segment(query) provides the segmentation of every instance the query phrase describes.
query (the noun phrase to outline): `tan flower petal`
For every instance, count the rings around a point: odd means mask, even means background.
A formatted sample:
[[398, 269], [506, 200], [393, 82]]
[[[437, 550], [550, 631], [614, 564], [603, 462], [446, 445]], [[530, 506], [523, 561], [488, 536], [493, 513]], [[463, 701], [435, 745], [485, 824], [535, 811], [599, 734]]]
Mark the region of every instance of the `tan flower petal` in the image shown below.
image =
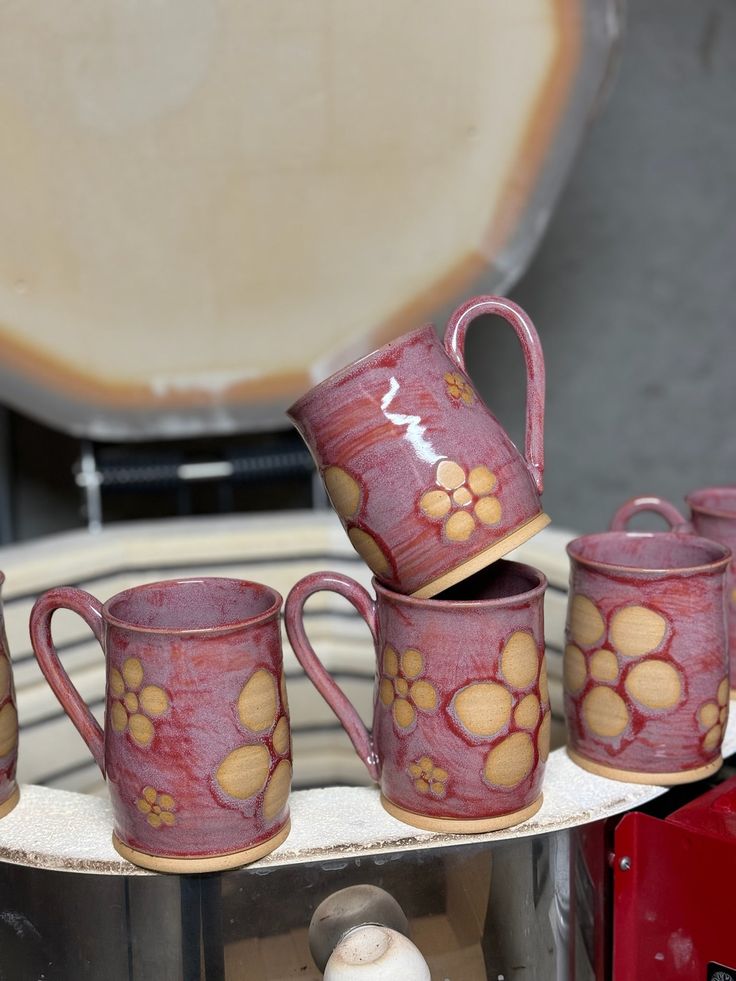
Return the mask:
[[151, 813], [151, 804], [147, 801], [143, 799], [138, 799], [136, 802], [137, 808], [143, 813]]
[[430, 785], [430, 789], [433, 794], [440, 797], [444, 797], [446, 793], [446, 789], [443, 783], [434, 781]]
[[404, 699], [398, 698], [393, 702], [393, 716], [397, 725], [402, 728], [408, 728], [414, 723], [416, 716], [414, 708], [409, 702]]
[[414, 778], [419, 778], [422, 774], [422, 767], [418, 763], [414, 763], [409, 766], [408, 771], [410, 775]]
[[279, 755], [283, 755], [287, 753], [289, 746], [289, 723], [286, 716], [282, 716], [275, 727], [272, 739], [275, 752]]
[[700, 707], [697, 714], [698, 720], [704, 727], [709, 728], [719, 720], [719, 708], [715, 702], [707, 702]]
[[717, 701], [720, 706], [725, 706], [729, 700], [729, 678], [724, 678], [718, 686], [717, 695]]
[[164, 793], [158, 795], [158, 803], [162, 810], [169, 811], [173, 811], [175, 808], [175, 801], [171, 795]]
[[432, 769], [433, 765], [433, 761], [430, 757], [425, 755], [418, 762], [421, 767], [423, 772], [430, 773]]
[[397, 695], [402, 696], [407, 696], [409, 689], [409, 684], [406, 679], [399, 677], [394, 680], [394, 685]]
[[468, 484], [473, 492], [476, 496], [482, 496], [490, 494], [495, 488], [497, 483], [497, 479], [494, 473], [486, 466], [478, 466], [471, 469], [468, 476]]
[[392, 646], [387, 646], [384, 651], [383, 658], [383, 672], [391, 678], [397, 677], [396, 676], [399, 670], [399, 658], [397, 653]]
[[410, 696], [412, 701], [421, 709], [428, 711], [435, 709], [437, 704], [437, 694], [433, 686], [428, 681], [420, 680], [413, 683], [410, 689]]
[[343, 518], [353, 517], [359, 508], [361, 496], [361, 490], [357, 481], [345, 471], [336, 466], [330, 466], [325, 470], [323, 477], [328, 495], [338, 515]]
[[429, 784], [426, 780], [422, 779], [415, 780], [415, 787], [420, 793], [425, 794], [429, 791]]
[[281, 813], [287, 802], [291, 784], [291, 764], [286, 760], [281, 760], [277, 765], [272, 775], [264, 794], [263, 803], [263, 813], [266, 820], [271, 821]]
[[433, 490], [424, 494], [420, 500], [419, 505], [423, 513], [432, 518], [442, 518], [448, 513], [451, 507], [451, 503], [450, 498], [446, 492], [442, 490]]
[[443, 782], [448, 779], [448, 772], [442, 768], [434, 767], [432, 772], [432, 776], [434, 780]]
[[130, 717], [128, 724], [130, 733], [135, 742], [144, 747], [150, 744], [154, 735], [154, 728], [152, 723], [147, 717], [140, 714], [135, 714]]
[[703, 743], [704, 748], [710, 751], [717, 747], [720, 743], [722, 735], [722, 728], [720, 725], [716, 725], [705, 736]]
[[126, 729], [128, 722], [128, 715], [122, 703], [118, 701], [113, 701], [111, 709], [111, 717], [113, 729], [117, 732], [122, 732]]
[[156, 789], [150, 786], [146, 786], [142, 791], [143, 797], [151, 806], [156, 802], [157, 794]]
[[240, 747], [230, 752], [220, 764], [215, 774], [215, 778], [223, 791], [233, 798], [244, 800], [253, 797], [263, 789], [268, 775], [271, 754], [263, 744], [254, 744]]
[[348, 536], [354, 548], [373, 572], [379, 575], [387, 575], [391, 568], [389, 561], [376, 540], [368, 532], [353, 526], [348, 532]]
[[382, 678], [380, 682], [379, 693], [381, 701], [387, 707], [391, 705], [394, 699], [394, 690], [392, 681], [386, 678]]
[[496, 525], [501, 520], [502, 510], [500, 503], [496, 497], [492, 496], [479, 498], [474, 507], [474, 512], [479, 521], [488, 526]]
[[461, 486], [465, 481], [465, 473], [462, 467], [455, 462], [450, 460], [444, 460], [438, 465], [436, 478], [438, 484], [448, 490], [453, 490]]
[[120, 698], [123, 696], [125, 689], [125, 684], [122, 675], [116, 668], [112, 668], [110, 672], [109, 683], [111, 693], [116, 697]]
[[0, 701], [4, 700], [10, 692], [10, 687], [11, 671], [8, 659], [0, 649]]
[[472, 534], [475, 528], [475, 522], [471, 514], [465, 511], [458, 511], [451, 515], [448, 519], [445, 525], [445, 533], [448, 539], [452, 541], [466, 541]]
[[170, 827], [174, 825], [176, 820], [175, 815], [168, 811], [163, 811], [159, 816], [160, 821], [165, 825]]
[[418, 650], [410, 648], [405, 651], [401, 658], [401, 670], [404, 676], [409, 679], [414, 679], [420, 676], [424, 669], [424, 660], [422, 655]]
[[128, 689], [133, 689], [137, 690], [141, 685], [143, 678], [143, 668], [141, 662], [136, 658], [127, 658], [123, 665], [122, 672], [125, 684]]
[[162, 820], [161, 815], [153, 813], [148, 813], [147, 820], [150, 825], [155, 828], [159, 828], [162, 824]]
[[271, 729], [275, 723], [278, 709], [278, 701], [277, 682], [273, 675], [263, 667], [253, 673], [243, 687], [238, 699], [238, 713], [242, 725], [253, 732], [264, 732]]
[[140, 693], [140, 707], [150, 716], [158, 716], [164, 713], [169, 707], [169, 701], [165, 691], [156, 685], [146, 685]]

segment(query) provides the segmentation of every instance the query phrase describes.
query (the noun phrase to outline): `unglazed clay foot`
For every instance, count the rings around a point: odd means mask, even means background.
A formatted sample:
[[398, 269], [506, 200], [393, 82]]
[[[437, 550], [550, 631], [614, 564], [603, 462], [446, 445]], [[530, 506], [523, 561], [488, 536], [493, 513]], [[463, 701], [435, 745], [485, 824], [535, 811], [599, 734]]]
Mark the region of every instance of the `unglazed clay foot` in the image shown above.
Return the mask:
[[404, 981], [431, 981], [430, 971], [420, 952], [408, 938], [389, 928], [381, 926], [365, 925], [354, 929], [344, 936], [328, 961], [324, 975], [324, 981], [395, 981], [400, 978]]

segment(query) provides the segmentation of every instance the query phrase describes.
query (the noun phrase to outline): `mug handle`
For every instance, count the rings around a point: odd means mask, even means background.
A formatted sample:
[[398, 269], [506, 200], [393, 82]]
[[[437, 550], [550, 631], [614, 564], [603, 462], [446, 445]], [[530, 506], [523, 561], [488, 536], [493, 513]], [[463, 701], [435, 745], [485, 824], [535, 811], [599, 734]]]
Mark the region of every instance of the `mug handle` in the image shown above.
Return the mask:
[[545, 364], [540, 340], [533, 323], [527, 314], [513, 301], [497, 296], [478, 296], [466, 302], [456, 309], [449, 319], [444, 336], [444, 345], [448, 354], [462, 370], [466, 372], [464, 354], [465, 335], [469, 326], [477, 317], [488, 314], [501, 316], [512, 326], [519, 339], [525, 359], [527, 376], [525, 439], [525, 455], [527, 467], [539, 494], [543, 492], [544, 443]]
[[371, 777], [377, 782], [380, 778], [380, 765], [375, 752], [371, 736], [355, 708], [319, 660], [307, 636], [304, 624], [303, 609], [306, 600], [315, 593], [324, 590], [335, 592], [348, 600], [367, 623], [375, 644], [377, 644], [377, 627], [376, 604], [365, 589], [349, 577], [334, 572], [322, 572], [307, 575], [294, 586], [287, 597], [284, 610], [286, 631], [294, 653], [310, 679], [333, 711], [349, 736], [358, 755], [365, 765]]
[[636, 514], [646, 512], [656, 513], [665, 519], [673, 531], [682, 532], [693, 532], [693, 526], [678, 510], [674, 505], [662, 498], [655, 496], [643, 496], [633, 498], [627, 501], [617, 509], [612, 518], [609, 531], [625, 531], [630, 520]]
[[53, 643], [51, 631], [51, 618], [56, 609], [67, 609], [78, 614], [88, 625], [104, 650], [104, 627], [102, 615], [102, 604], [91, 594], [73, 587], [60, 587], [46, 591], [36, 602], [31, 612], [30, 623], [31, 641], [37, 661], [50, 687], [89, 748], [103, 775], [105, 771], [104, 733], [91, 711], [72, 683], [60, 660]]

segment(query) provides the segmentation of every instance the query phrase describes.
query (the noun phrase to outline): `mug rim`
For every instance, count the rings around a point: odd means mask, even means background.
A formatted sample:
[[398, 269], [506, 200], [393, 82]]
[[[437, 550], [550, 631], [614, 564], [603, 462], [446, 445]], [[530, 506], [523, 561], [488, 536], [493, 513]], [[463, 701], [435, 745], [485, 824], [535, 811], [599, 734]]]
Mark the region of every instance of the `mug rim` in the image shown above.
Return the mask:
[[[111, 597], [102, 605], [103, 620], [107, 623], [131, 631], [155, 635], [202, 636], [232, 632], [270, 619], [278, 614], [283, 603], [283, 599], [280, 593], [268, 585], [234, 577], [206, 576], [192, 576], [142, 583], [122, 590]], [[274, 601], [264, 612], [249, 617], [209, 627], [162, 627], [148, 626], [124, 620], [111, 613], [110, 606], [114, 603], [133, 594], [156, 587], [170, 587], [194, 583], [209, 582], [245, 584], [258, 587], [268, 592]]]
[[[682, 575], [715, 571], [726, 568], [731, 560], [732, 554], [729, 548], [709, 539], [688, 532], [666, 531], [656, 532], [605, 531], [579, 536], [570, 541], [566, 547], [568, 557], [584, 567], [607, 572]], [[610, 540], [614, 537], [628, 539], [673, 539], [678, 543], [691, 547], [695, 545], [720, 553], [720, 558], [694, 565], [653, 567], [615, 562], [608, 562], [588, 557], [580, 553], [579, 549], [592, 540], [606, 539]]]
[[385, 352], [389, 350], [399, 342], [426, 331], [430, 330], [437, 336], [434, 325], [427, 323], [395, 337], [363, 356], [338, 369], [311, 387], [294, 401], [285, 413], [291, 418], [302, 408], [304, 403], [316, 393], [336, 383], [346, 377], [355, 369], [366, 365]]
[[[692, 511], [699, 513], [717, 517], [736, 519], [736, 486], [732, 485], [720, 485], [718, 486], [709, 486], [692, 491], [685, 496], [685, 500]], [[734, 499], [734, 509], [729, 511], [716, 507], [697, 503], [697, 498], [702, 495], [703, 496], [714, 493], [721, 493], [725, 491], [732, 495]]]
[[[520, 601], [533, 599], [544, 593], [548, 586], [548, 580], [543, 572], [530, 564], [508, 559], [500, 559], [492, 565], [502, 564], [530, 573], [537, 579], [537, 583], [529, 589], [507, 596], [485, 599], [462, 600], [431, 598], [419, 598], [412, 595], [399, 593], [382, 584], [374, 575], [371, 583], [378, 597], [379, 593], [392, 601], [423, 609], [433, 609], [446, 611], [485, 608], [502, 608]], [[457, 586], [468, 579], [460, 581]]]

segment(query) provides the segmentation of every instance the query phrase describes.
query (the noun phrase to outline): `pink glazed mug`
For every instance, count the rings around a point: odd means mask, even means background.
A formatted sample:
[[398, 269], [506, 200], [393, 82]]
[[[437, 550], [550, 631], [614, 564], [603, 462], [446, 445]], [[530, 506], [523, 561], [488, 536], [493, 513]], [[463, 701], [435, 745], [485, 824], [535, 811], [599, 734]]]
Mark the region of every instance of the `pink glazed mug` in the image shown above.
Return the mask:
[[704, 488], [691, 492], [685, 499], [690, 509], [690, 521], [686, 520], [672, 504], [659, 497], [637, 497], [627, 502], [616, 512], [611, 527], [617, 529], [624, 529], [632, 516], [642, 512], [654, 512], [665, 518], [674, 530], [690, 532], [717, 542], [732, 551], [732, 557], [726, 577], [727, 587], [727, 611], [731, 690], [731, 698], [736, 698], [736, 485]]
[[[539, 503], [543, 485], [544, 362], [538, 335], [529, 317], [511, 301], [497, 297], [478, 297], [463, 304], [451, 317], [441, 343], [431, 324], [404, 335], [318, 384], [287, 411], [312, 453], [332, 503], [354, 547], [384, 586], [421, 598], [429, 598], [488, 565], [537, 533], [550, 521]], [[467, 328], [478, 317], [488, 314], [500, 315], [513, 327], [522, 345], [527, 370], [525, 459], [481, 400], [465, 372], [464, 343]]]
[[[15, 778], [17, 761], [18, 743], [18, 721], [11, 662], [5, 629], [1, 595], [0, 598], [0, 819], [8, 814], [17, 805], [19, 798], [19, 789]], [[5, 576], [0, 571], [0, 595]]]
[[[550, 713], [544, 652], [543, 597], [547, 583], [541, 572], [520, 563], [501, 561], [448, 591], [442, 598], [421, 600], [388, 590], [374, 579], [376, 601], [355, 581], [337, 573], [324, 572], [306, 576], [290, 591], [285, 608], [286, 629], [296, 656], [349, 735], [372, 778], [380, 783], [384, 808], [401, 821], [426, 830], [455, 833], [479, 833], [509, 827], [527, 820], [541, 807], [544, 764], [549, 753]], [[366, 620], [376, 646], [377, 668], [372, 733], [367, 730], [357, 712], [314, 653], [304, 628], [303, 609], [306, 600], [319, 590], [331, 590], [346, 598]]]
[[567, 548], [571, 566], [564, 661], [565, 710], [568, 727], [568, 753], [577, 764], [593, 773], [628, 782], [667, 785], [691, 782], [713, 774], [722, 764], [720, 749], [728, 713], [728, 659], [724, 609], [726, 572], [731, 552], [712, 541], [677, 532], [641, 533], [610, 531], [574, 539]]
[[[262, 584], [226, 578], [204, 578], [149, 583], [113, 595], [104, 605], [83, 590], [67, 587], [49, 590], [38, 599], [31, 614], [31, 636], [35, 654], [46, 679], [90, 749], [108, 783], [114, 814], [113, 846], [126, 859], [145, 868], [178, 873], [214, 871], [251, 862], [275, 849], [289, 834], [288, 798], [291, 779], [290, 731], [283, 673], [279, 625], [280, 595]], [[60, 608], [73, 610], [87, 622], [104, 650], [107, 666], [105, 726], [103, 731], [63, 669], [51, 640], [51, 617]]]

